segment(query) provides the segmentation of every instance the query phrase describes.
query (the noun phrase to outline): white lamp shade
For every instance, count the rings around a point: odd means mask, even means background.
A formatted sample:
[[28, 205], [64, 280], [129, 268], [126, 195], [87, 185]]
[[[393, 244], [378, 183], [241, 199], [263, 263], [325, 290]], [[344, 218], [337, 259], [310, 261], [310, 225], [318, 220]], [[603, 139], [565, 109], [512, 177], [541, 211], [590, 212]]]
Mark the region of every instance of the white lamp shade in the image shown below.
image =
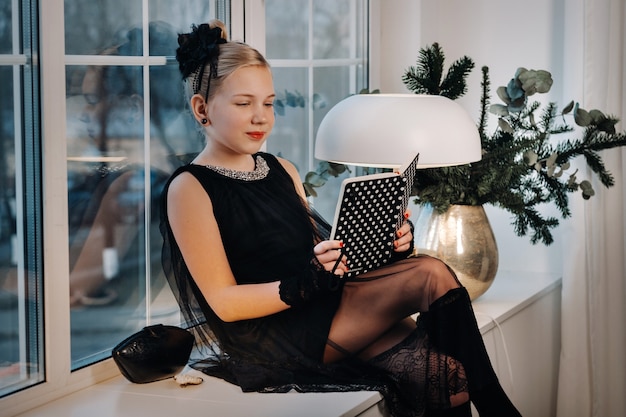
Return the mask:
[[481, 160], [481, 144], [477, 126], [466, 111], [457, 103], [443, 96], [408, 94], [360, 94], [348, 97], [331, 108], [322, 121], [317, 132], [315, 148], [315, 155], [317, 159], [347, 164], [374, 167], [398, 167], [408, 162], [419, 152], [419, 168], [458, 165]]

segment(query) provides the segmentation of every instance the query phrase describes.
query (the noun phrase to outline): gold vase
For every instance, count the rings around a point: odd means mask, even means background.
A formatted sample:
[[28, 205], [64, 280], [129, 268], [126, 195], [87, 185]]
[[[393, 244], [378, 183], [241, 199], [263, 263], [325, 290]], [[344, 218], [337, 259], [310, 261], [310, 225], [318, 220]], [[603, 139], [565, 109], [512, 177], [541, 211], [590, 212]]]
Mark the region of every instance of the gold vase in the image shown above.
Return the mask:
[[493, 282], [498, 268], [498, 250], [494, 235], [483, 206], [453, 205], [443, 214], [439, 214], [427, 205], [419, 207], [415, 223], [415, 242], [418, 252], [436, 257], [447, 263], [455, 272], [459, 280], [467, 289], [472, 300], [477, 298], [486, 292]]

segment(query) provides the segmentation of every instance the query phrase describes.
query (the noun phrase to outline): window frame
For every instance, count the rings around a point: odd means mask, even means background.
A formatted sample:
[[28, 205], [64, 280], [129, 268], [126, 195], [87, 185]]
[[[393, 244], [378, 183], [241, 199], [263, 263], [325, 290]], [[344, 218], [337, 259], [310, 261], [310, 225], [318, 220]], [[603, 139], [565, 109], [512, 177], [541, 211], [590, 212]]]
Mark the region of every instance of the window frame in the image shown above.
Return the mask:
[[[66, 106], [58, 104], [65, 96], [65, 71], [66, 63], [64, 32], [64, 0], [38, 0], [39, 28], [39, 55], [32, 58], [38, 60], [40, 76], [41, 141], [42, 145], [41, 162], [41, 192], [44, 209], [42, 215], [43, 245], [43, 333], [45, 378], [43, 382], [0, 399], [0, 406], [4, 412], [13, 415], [41, 405], [71, 393], [119, 375], [119, 371], [111, 358], [74, 371], [71, 370], [71, 342], [69, 280], [67, 156], [66, 137]], [[264, 19], [250, 18], [264, 14], [264, 2], [256, 0], [231, 0], [229, 20], [232, 39], [245, 41], [265, 53], [265, 36]], [[368, 20], [369, 34], [369, 47], [367, 55], [369, 85], [379, 85], [380, 64], [376, 58], [380, 53], [378, 38], [380, 13], [380, 0], [369, 0]]]

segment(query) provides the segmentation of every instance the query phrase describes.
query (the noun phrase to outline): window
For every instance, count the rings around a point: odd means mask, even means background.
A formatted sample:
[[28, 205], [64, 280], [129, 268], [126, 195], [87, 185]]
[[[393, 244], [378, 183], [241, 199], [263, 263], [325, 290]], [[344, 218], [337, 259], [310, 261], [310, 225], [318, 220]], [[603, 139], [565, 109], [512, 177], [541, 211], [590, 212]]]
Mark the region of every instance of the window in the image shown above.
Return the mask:
[[[303, 180], [308, 171], [315, 170], [319, 161], [314, 159], [314, 139], [317, 128], [327, 111], [338, 102], [368, 86], [367, 45], [367, 18], [368, 2], [363, 0], [265, 0], [266, 55], [272, 65], [277, 98], [284, 107], [278, 105], [276, 125], [267, 145], [268, 152], [283, 156], [297, 166]], [[326, 185], [318, 189], [318, 197], [310, 199], [317, 210], [327, 219], [332, 222], [341, 178], [331, 178]]]
[[35, 7], [30, 1], [3, 1], [0, 6], [0, 84], [3, 92], [0, 96], [0, 319], [2, 323], [0, 341], [0, 397], [44, 380], [42, 339], [42, 285], [41, 210], [39, 145], [38, 72], [33, 57], [37, 55], [37, 34]]
[[[0, 194], [0, 408], [11, 415], [118, 373], [109, 358], [112, 347], [131, 333], [150, 323], [179, 323], [178, 309], [161, 272], [158, 200], [168, 174], [202, 148], [203, 140], [185, 107], [175, 54], [177, 32], [189, 31], [191, 24], [218, 18], [226, 22], [236, 38], [263, 48], [274, 69], [277, 94], [285, 104], [267, 149], [296, 163], [303, 177], [318, 165], [313, 156], [314, 134], [325, 112], [340, 100], [366, 86], [367, 75], [366, 54], [366, 0], [265, 0], [106, 0], [95, 2], [79, 0], [4, 0], [0, 5]], [[334, 208], [333, 186], [329, 183], [327, 199]]]
[[110, 0], [102, 2], [87, 2], [80, 0], [65, 0], [66, 106], [68, 225], [71, 343], [72, 370], [109, 357], [114, 343], [152, 322], [178, 324], [179, 320], [178, 308], [161, 270], [161, 241], [158, 204], [164, 183], [172, 172], [202, 148], [203, 140], [186, 109], [177, 62], [173, 56], [177, 46], [177, 33], [189, 31], [192, 24], [215, 18], [215, 2], [196, 0], [177, 2], [174, 8], [172, 1]]

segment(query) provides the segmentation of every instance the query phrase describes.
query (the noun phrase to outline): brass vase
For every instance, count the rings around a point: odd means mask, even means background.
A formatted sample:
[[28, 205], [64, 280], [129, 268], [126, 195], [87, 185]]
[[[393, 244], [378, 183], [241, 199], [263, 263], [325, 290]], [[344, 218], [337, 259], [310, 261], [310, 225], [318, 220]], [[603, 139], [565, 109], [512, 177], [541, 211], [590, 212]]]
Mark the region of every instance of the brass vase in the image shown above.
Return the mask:
[[453, 205], [443, 214], [439, 214], [428, 205], [419, 207], [415, 221], [415, 242], [418, 253], [431, 255], [440, 259], [448, 264], [455, 272], [459, 280], [467, 289], [472, 300], [477, 298], [486, 292], [493, 282], [498, 268], [498, 250], [494, 235], [483, 206]]

